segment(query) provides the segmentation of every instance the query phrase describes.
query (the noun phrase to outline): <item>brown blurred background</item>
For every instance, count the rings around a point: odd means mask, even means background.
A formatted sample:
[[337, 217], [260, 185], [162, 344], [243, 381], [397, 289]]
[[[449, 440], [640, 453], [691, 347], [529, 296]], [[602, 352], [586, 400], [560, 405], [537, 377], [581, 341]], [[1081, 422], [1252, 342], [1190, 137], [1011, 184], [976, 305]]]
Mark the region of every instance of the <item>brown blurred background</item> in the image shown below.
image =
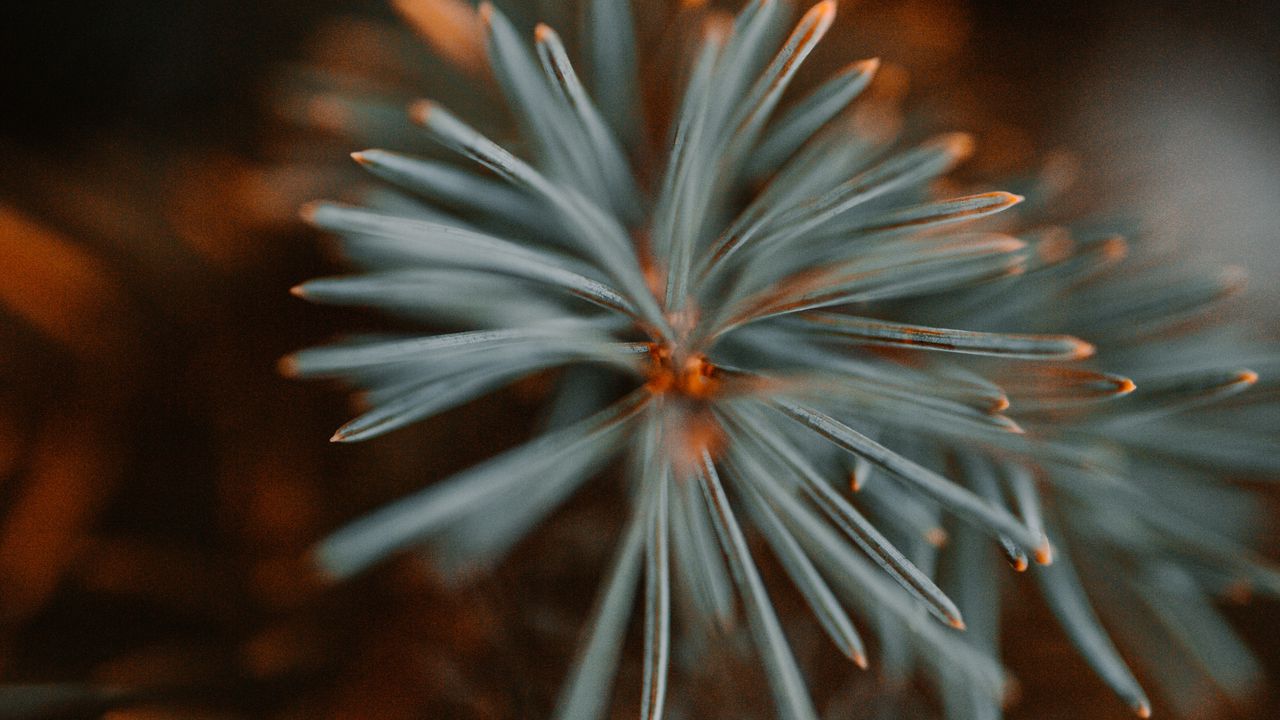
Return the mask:
[[[138, 695], [113, 717], [539, 717], [549, 708], [606, 550], [583, 540], [614, 531], [608, 489], [585, 492], [493, 574], [466, 588], [451, 588], [410, 562], [395, 564], [342, 589], [318, 591], [297, 561], [311, 542], [342, 521], [518, 441], [544, 390], [533, 382], [364, 448], [335, 447], [325, 441], [348, 413], [341, 391], [278, 379], [276, 357], [369, 319], [305, 307], [286, 293], [298, 281], [333, 269], [315, 239], [277, 204], [305, 189], [273, 183], [270, 148], [281, 130], [268, 87], [278, 65], [296, 57], [324, 17], [350, 10], [391, 17], [377, 0], [174, 2], [6, 2], [0, 20], [0, 145], [6, 159], [0, 179], [0, 582], [0, 679], [14, 684], [64, 682], [0, 700], [55, 702], [65, 717], [95, 716], [120, 689]], [[1191, 252], [1252, 269], [1257, 308], [1280, 299], [1280, 5], [1264, 0], [1196, 4], [1165, 0], [1010, 0], [864, 2], [845, 10], [853, 52], [901, 63], [998, 156], [1025, 157], [1063, 146], [1078, 152], [1086, 178], [1124, 195], [1133, 212], [1159, 218]], [[1127, 717], [1033, 608], [1010, 618], [1031, 641], [1009, 643], [1008, 653], [1025, 686], [1014, 718]], [[1280, 686], [1280, 605], [1263, 603], [1232, 611]], [[1229, 709], [1229, 717], [1280, 717], [1275, 689], [1258, 707]], [[968, 78], [947, 98], [948, 79]], [[638, 681], [624, 669], [623, 688]]]

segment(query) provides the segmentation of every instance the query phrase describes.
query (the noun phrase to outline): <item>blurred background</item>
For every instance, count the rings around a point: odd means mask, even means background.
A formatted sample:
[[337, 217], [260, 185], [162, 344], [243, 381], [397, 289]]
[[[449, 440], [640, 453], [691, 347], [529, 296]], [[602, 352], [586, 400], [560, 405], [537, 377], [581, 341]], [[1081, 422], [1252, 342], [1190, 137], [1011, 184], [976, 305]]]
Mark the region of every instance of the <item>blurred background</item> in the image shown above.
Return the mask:
[[[345, 588], [319, 592], [299, 562], [309, 544], [342, 521], [517, 441], [542, 390], [525, 386], [469, 406], [373, 447], [332, 447], [326, 440], [349, 412], [341, 392], [279, 379], [275, 359], [364, 319], [306, 308], [286, 291], [299, 281], [334, 269], [317, 238], [294, 220], [296, 203], [329, 189], [280, 168], [281, 149], [296, 140], [278, 105], [281, 68], [342, 39], [318, 41], [324, 22], [342, 12], [391, 19], [379, 0], [201, 0], [5, 3], [0, 18], [0, 145], [5, 159], [0, 181], [0, 678], [16, 689], [0, 693], [1, 718], [52, 703], [64, 717], [93, 716], [128, 693], [130, 706], [112, 717], [538, 717], [550, 706], [603, 555], [572, 551], [610, 520], [606, 491], [588, 491], [491, 576], [465, 588], [450, 587], [416, 567], [394, 566]], [[1253, 282], [1246, 307], [1264, 324], [1280, 295], [1280, 4], [1265, 0], [1191, 4], [1174, 0], [869, 0], [843, 3], [841, 31], [855, 57], [880, 56], [910, 71], [914, 89], [976, 134], [995, 171], [1047, 152], [1069, 148], [1085, 185], [1153, 223], [1192, 257], [1248, 267]], [[1024, 686], [1014, 718], [1113, 717], [1108, 694], [1033, 610], [1023, 619], [1037, 641], [1008, 648]], [[1280, 606], [1259, 604], [1232, 611], [1280, 686]], [[1227, 708], [1227, 717], [1280, 717], [1274, 689], [1253, 708]]]

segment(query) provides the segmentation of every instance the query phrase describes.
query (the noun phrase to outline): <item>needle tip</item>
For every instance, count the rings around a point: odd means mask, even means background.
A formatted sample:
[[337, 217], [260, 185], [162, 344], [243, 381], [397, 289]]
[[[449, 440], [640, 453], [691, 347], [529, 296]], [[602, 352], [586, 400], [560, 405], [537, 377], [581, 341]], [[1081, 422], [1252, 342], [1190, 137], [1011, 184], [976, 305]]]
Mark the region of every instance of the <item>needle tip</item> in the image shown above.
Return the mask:
[[430, 100], [421, 99], [413, 102], [409, 106], [408, 111], [410, 119], [415, 123], [421, 125], [426, 125], [435, 106]]
[[1088, 342], [1076, 338], [1072, 338], [1073, 344], [1073, 348], [1071, 354], [1071, 358], [1076, 360], [1088, 358], [1096, 354], [1096, 346]]
[[298, 377], [298, 364], [295, 356], [291, 355], [287, 355], [279, 359], [276, 364], [277, 372], [282, 376], [289, 378], [294, 378]]
[[302, 205], [299, 209], [299, 216], [304, 222], [313, 223], [322, 204], [320, 201], [313, 201]]
[[881, 58], [875, 57], [860, 61], [853, 64], [852, 68], [857, 72], [865, 74], [873, 74], [878, 71], [881, 64]]
[[1036, 548], [1034, 552], [1034, 557], [1037, 564], [1044, 566], [1052, 564], [1053, 560], [1053, 553], [1051, 545], [1046, 541]]

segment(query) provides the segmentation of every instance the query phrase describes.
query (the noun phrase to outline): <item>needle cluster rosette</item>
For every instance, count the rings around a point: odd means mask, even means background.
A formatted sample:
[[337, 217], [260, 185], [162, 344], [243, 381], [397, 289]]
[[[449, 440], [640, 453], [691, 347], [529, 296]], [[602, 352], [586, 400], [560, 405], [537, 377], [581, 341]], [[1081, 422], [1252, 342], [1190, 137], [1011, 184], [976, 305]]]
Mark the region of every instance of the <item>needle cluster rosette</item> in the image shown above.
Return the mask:
[[[1100, 406], [1127, 401], [1116, 418], [1161, 412], [1167, 396], [1128, 401], [1133, 380], [1084, 365], [1096, 346], [1054, 326], [1063, 290], [1106, 245], [1057, 252], [1041, 235], [993, 231], [993, 217], [1024, 200], [1006, 191], [938, 198], [935, 182], [973, 151], [969, 136], [951, 133], [908, 144], [858, 114], [854, 101], [873, 79], [879, 61], [855, 62], [802, 93], [788, 92], [802, 65], [833, 25], [836, 2], [820, 2], [790, 25], [784, 1], [756, 0], [730, 18], [688, 2], [670, 12], [652, 57], [642, 48], [629, 1], [587, 1], [578, 64], [553, 28], [540, 24], [528, 35], [490, 3], [476, 9], [456, 0], [404, 0], [405, 13], [458, 71], [498, 85], [517, 129], [499, 143], [476, 127], [502, 127], [498, 107], [471, 119], [450, 111], [451, 97], [412, 102], [407, 115], [452, 158], [426, 158], [383, 149], [356, 152], [354, 160], [387, 185], [362, 206], [314, 203], [303, 212], [310, 222], [339, 236], [344, 253], [363, 273], [307, 282], [295, 293], [315, 302], [375, 308], [450, 332], [358, 337], [286, 358], [290, 375], [341, 378], [362, 389], [367, 410], [335, 433], [334, 441], [365, 441], [447, 410], [526, 376], [555, 371], [559, 390], [544, 435], [344, 527], [317, 546], [316, 560], [333, 578], [347, 578], [410, 546], [429, 545], [441, 566], [462, 569], [492, 564], [614, 457], [623, 457], [630, 507], [579, 655], [555, 713], [562, 718], [598, 717], [606, 707], [637, 585], [643, 585], [643, 718], [663, 715], [675, 614], [690, 631], [728, 632], [745, 619], [782, 718], [814, 718], [817, 714], [744, 534], [749, 523], [763, 538], [837, 650], [864, 668], [870, 653], [852, 617], [874, 623], [884, 653], [937, 670], [943, 689], [997, 715], [1009, 686], [995, 653], [996, 571], [985, 561], [1002, 549], [1017, 569], [1052, 563], [1063, 527], [1045, 517], [1042, 486], [1072, 472], [1086, 476], [1103, 507], [1129, 486], [1099, 471], [1091, 433]], [[1140, 715], [1150, 705], [1107, 640], [1070, 568], [1040, 572], [1046, 595], [1085, 654]], [[1213, 394], [1217, 385], [1206, 376], [1193, 388], [1169, 379], [1167, 393]], [[1110, 340], [1081, 312], [1067, 330]], [[939, 547], [948, 540], [959, 571], [938, 571]], [[959, 632], [975, 614], [983, 622], [977, 639]], [[1274, 583], [1270, 570], [1250, 561], [1252, 575]], [[1243, 387], [1255, 378], [1238, 373], [1225, 384]], [[1025, 402], [1027, 421], [1011, 417]]]

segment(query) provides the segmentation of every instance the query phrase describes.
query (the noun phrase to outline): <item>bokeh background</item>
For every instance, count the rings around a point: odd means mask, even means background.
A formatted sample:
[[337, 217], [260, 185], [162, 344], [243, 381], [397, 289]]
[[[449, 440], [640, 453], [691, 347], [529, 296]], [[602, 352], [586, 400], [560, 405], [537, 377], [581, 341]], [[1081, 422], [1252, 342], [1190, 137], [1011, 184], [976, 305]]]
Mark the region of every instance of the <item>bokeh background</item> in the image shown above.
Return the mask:
[[[312, 188], [275, 165], [290, 133], [277, 104], [280, 68], [313, 50], [323, 22], [341, 12], [391, 18], [379, 0], [82, 1], [6, 2], [0, 15], [0, 388], [0, 681], [0, 707], [50, 703], [64, 717], [93, 716], [129, 696], [112, 717], [539, 717], [548, 709], [604, 555], [589, 540], [613, 522], [608, 489], [585, 492], [498, 571], [465, 587], [451, 587], [414, 564], [399, 563], [343, 589], [313, 586], [299, 560], [311, 542], [342, 521], [519, 440], [544, 389], [530, 384], [448, 414], [371, 448], [334, 447], [325, 441], [349, 410], [335, 388], [296, 385], [275, 374], [276, 357], [368, 319], [305, 308], [286, 292], [296, 282], [333, 269], [318, 239], [293, 219], [292, 205]], [[880, 56], [911, 71], [914, 90], [976, 134], [995, 166], [1066, 148], [1072, 152], [1086, 186], [1158, 227], [1191, 258], [1247, 266], [1253, 279], [1244, 311], [1272, 335], [1280, 282], [1280, 5], [1266, 0], [1195, 4], [1168, 0], [869, 0], [843, 3], [841, 33], [855, 57]], [[1012, 718], [1126, 717], [1033, 605], [1010, 622], [1023, 639], [1007, 649], [1024, 687]], [[1260, 602], [1231, 611], [1270, 669], [1271, 687], [1253, 708], [1225, 708], [1227, 717], [1280, 717], [1280, 606]], [[703, 692], [727, 703], [742, 689], [706, 681]]]

